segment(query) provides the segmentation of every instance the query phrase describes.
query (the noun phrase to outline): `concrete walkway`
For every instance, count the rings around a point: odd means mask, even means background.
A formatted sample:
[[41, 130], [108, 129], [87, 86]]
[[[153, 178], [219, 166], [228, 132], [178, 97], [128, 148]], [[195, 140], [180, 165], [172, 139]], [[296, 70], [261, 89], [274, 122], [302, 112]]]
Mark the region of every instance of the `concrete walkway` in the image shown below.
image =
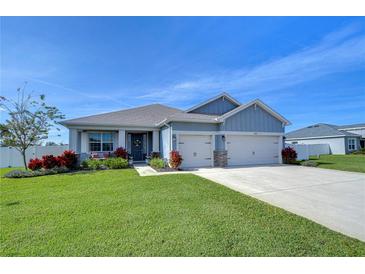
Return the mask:
[[355, 238], [365, 241], [365, 174], [299, 166], [279, 165], [265, 166], [230, 168], [202, 168], [192, 173], [226, 186], [230, 188], [287, 210], [301, 216], [308, 218], [329, 228]]
[[133, 165], [136, 170], [139, 174], [141, 176], [154, 176], [167, 175], [176, 174], [193, 173], [190, 171], [174, 171], [162, 172], [158, 172], [154, 169], [152, 168], [148, 165], [144, 163], [139, 163]]
[[156, 171], [148, 165], [146, 164], [134, 164], [133, 166], [140, 176], [149, 176], [158, 175]]

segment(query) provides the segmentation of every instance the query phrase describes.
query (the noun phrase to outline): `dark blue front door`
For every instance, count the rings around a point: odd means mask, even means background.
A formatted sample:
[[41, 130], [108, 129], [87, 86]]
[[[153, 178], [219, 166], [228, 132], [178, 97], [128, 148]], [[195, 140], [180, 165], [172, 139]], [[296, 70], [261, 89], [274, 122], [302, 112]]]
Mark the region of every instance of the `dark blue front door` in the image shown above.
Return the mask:
[[134, 161], [140, 161], [144, 160], [143, 136], [143, 134], [132, 134], [131, 137], [131, 147], [132, 145], [131, 153]]

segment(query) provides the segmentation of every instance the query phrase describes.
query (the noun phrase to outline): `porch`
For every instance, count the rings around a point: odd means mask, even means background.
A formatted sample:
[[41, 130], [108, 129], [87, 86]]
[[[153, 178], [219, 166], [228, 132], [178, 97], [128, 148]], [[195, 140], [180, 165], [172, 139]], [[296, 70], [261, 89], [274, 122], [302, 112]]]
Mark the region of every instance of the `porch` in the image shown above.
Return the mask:
[[144, 161], [151, 152], [160, 152], [160, 138], [158, 129], [139, 129], [135, 128], [127, 129], [106, 129], [94, 128], [84, 129], [77, 128], [73, 129], [70, 129], [69, 148], [84, 156], [81, 158], [87, 158], [92, 154], [100, 155], [101, 158], [109, 155], [119, 147], [125, 148], [133, 159], [135, 162]]

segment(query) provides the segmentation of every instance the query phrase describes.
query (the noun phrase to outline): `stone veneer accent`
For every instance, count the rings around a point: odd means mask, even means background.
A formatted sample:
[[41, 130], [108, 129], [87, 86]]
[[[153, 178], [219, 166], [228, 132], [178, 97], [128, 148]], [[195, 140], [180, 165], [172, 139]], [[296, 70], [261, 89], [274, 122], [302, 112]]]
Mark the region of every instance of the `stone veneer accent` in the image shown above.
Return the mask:
[[227, 151], [225, 150], [217, 151], [216, 149], [214, 152], [214, 167], [226, 167], [227, 165]]

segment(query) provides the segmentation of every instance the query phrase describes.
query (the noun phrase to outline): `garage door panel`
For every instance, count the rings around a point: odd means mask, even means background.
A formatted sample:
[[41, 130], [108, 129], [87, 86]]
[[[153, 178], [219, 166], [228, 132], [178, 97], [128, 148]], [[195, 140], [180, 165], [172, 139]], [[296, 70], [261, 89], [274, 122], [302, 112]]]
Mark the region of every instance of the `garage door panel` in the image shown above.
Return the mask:
[[212, 160], [212, 140], [211, 136], [201, 135], [179, 135], [179, 151], [182, 156], [183, 160], [182, 167], [198, 167], [211, 166]]
[[278, 158], [279, 143], [278, 137], [274, 136], [252, 136], [232, 135], [228, 135], [227, 138], [228, 165], [239, 165], [262, 164], [269, 164], [278, 163], [279, 159]]

